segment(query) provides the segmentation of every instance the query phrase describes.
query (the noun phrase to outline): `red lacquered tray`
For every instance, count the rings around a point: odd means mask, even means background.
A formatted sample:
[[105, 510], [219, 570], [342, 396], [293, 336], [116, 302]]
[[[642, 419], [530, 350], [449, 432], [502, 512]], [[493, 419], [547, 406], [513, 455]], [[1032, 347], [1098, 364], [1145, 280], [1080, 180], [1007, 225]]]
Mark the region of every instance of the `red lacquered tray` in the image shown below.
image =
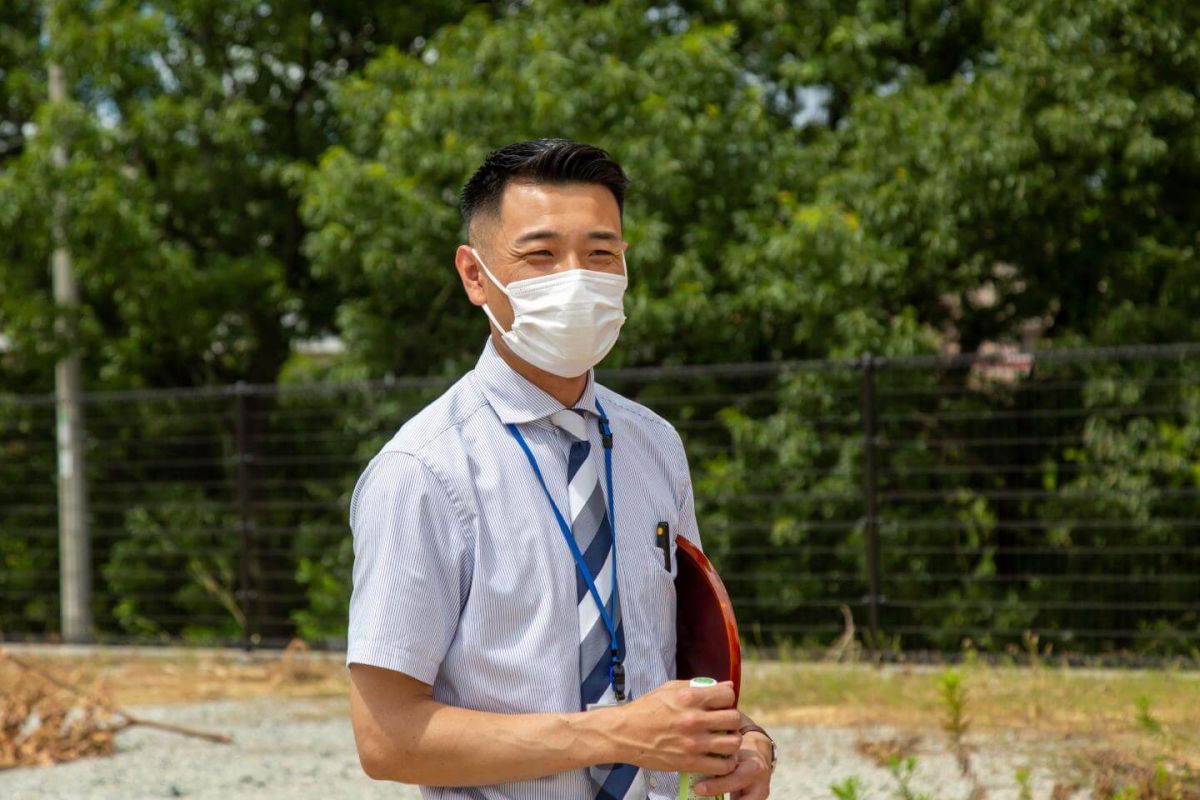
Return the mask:
[[741, 669], [740, 642], [732, 602], [717, 572], [705, 555], [694, 543], [681, 536], [676, 539], [677, 575], [675, 582], [677, 597], [677, 678], [686, 680], [703, 676], [733, 681], [735, 694], [740, 695]]

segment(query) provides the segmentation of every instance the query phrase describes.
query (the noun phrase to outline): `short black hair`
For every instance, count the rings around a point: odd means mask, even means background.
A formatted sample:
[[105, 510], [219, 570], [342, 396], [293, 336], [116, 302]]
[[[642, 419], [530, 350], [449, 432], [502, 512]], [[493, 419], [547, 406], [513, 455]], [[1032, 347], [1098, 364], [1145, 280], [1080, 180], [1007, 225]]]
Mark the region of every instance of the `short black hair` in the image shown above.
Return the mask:
[[460, 200], [461, 213], [468, 226], [479, 212], [497, 213], [505, 188], [514, 180], [554, 184], [585, 183], [602, 185], [612, 193], [622, 214], [628, 180], [621, 166], [604, 150], [594, 146], [560, 138], [544, 138], [513, 143], [490, 153], [462, 189]]

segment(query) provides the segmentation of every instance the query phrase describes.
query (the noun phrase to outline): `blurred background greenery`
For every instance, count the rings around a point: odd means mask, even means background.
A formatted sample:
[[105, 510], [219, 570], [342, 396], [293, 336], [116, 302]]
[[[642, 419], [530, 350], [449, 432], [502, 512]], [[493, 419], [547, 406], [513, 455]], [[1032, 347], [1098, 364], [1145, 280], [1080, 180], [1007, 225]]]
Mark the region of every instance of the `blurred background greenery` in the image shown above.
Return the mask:
[[[438, 384], [473, 364], [486, 331], [485, 317], [462, 299], [451, 256], [463, 236], [456, 193], [488, 151], [517, 139], [562, 135], [606, 147], [628, 170], [629, 319], [608, 368], [1020, 350], [1200, 341], [1200, 5], [1159, 0], [736, 0], [489, 3], [249, 0], [5, 0], [0, 7], [0, 385], [7, 394], [42, 395], [53, 388], [55, 358], [78, 346], [88, 391], [430, 376], [414, 393], [309, 400], [264, 391], [242, 399], [251, 450], [296, 442], [341, 464], [333, 473], [286, 461], [272, 478], [318, 506], [268, 506], [262, 472], [252, 509], [266, 554], [251, 558], [260, 588], [275, 580], [276, 608], [259, 611], [313, 637], [335, 636], [344, 622], [348, 558], [344, 497], [366, 457]], [[1130, 567], [1127, 578], [1200, 568], [1194, 524], [1200, 475], [1200, 408], [1193, 360], [1043, 370], [1041, 387], [982, 380], [968, 368], [896, 373], [888, 402], [898, 444], [883, 461], [899, 491], [928, 490], [942, 503], [884, 508], [892, 574], [952, 577], [908, 583], [909, 614], [890, 624], [923, 632], [923, 646], [955, 648], [964, 633], [998, 627], [1012, 643], [1022, 629], [1069, 624], [1044, 610], [1058, 602], [1101, 630], [1170, 630], [1172, 652], [1200, 625], [1196, 584], [1177, 580], [1150, 599], [1171, 613], [1100, 618], [1083, 601], [1129, 599], [1129, 584], [1108, 581], [1116, 561], [1080, 562], [1071, 547], [1159, 546], [1156, 559]], [[680, 422], [694, 459], [698, 503], [723, 567], [746, 582], [751, 617], [782, 635], [839, 629], [836, 605], [863, 598], [863, 420], [830, 416], [859, 406], [860, 374], [797, 372], [757, 384], [722, 373], [666, 384], [626, 377], [624, 388]], [[95, 407], [93, 494], [114, 487], [95, 510], [98, 617], [123, 634], [188, 634], [187, 626], [153, 618], [167, 597], [176, 614], [212, 613], [225, 622], [193, 626], [196, 635], [244, 633], [252, 616], [237, 594], [240, 516], [226, 491], [235, 479], [232, 406], [182, 420], [179, 404]], [[54, 551], [34, 546], [54, 507], [51, 503], [0, 506], [10, 588], [26, 599], [6, 601], [7, 628], [53, 629], [56, 610], [36, 575], [53, 575]], [[28, 405], [5, 410], [4, 484], [23, 496], [53, 477], [53, 418]], [[67, 240], [82, 289], [74, 342], [56, 322], [49, 266], [54, 197], [65, 197]], [[1050, 584], [1017, 557], [1022, 548], [1059, 548], [1083, 584]], [[1028, 424], [1017, 464], [993, 447], [1039, 402], [1079, 411]], [[186, 456], [209, 465], [167, 477], [140, 446], [166, 435], [156, 458]], [[46, 64], [64, 65], [69, 101], [48, 103]], [[824, 598], [812, 618], [796, 616], [811, 597]], [[968, 434], [929, 421], [970, 420]]]
[[[450, 260], [462, 233], [455, 206], [456, 191], [489, 150], [526, 136], [566, 136], [602, 145], [625, 165], [633, 182], [626, 218], [632, 280], [628, 325], [610, 366], [980, 349], [982, 343], [1049, 335], [1056, 342], [1098, 344], [1200, 339], [1200, 113], [1200, 7], [1161, 0], [867, 0], [530, 3], [58, 0], [59, 34], [48, 37], [44, 2], [6, 0], [0, 8], [0, 374], [9, 392], [48, 392], [56, 353], [48, 263], [50, 202], [56, 187], [67, 192], [70, 242], [82, 286], [81, 340], [88, 389], [274, 382], [298, 367], [295, 343], [335, 334], [347, 348], [332, 370], [341, 377], [454, 373], [473, 361], [485, 328], [481, 314], [461, 300]], [[71, 101], [55, 108], [47, 102], [45, 68], [51, 47], [66, 69]], [[66, 168], [54, 168], [48, 150], [57, 138], [70, 148]]]

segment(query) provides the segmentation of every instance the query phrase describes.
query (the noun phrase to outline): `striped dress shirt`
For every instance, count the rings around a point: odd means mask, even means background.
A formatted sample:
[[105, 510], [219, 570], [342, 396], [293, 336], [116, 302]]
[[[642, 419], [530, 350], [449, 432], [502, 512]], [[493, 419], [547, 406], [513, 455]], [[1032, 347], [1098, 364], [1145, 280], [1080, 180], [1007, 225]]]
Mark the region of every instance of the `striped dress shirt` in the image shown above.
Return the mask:
[[[569, 509], [566, 460], [571, 438], [547, 418], [563, 405], [510, 369], [489, 340], [475, 368], [404, 425], [367, 466], [356, 485], [350, 508], [354, 561], [346, 660], [399, 671], [432, 685], [435, 700], [458, 707], [497, 713], [580, 712], [579, 641], [575, 563], [537, 478], [505, 424], [516, 424], [534, 453], [558, 509]], [[593, 411], [598, 397], [611, 421], [618, 581], [625, 628], [629, 697], [638, 698], [675, 677], [675, 556], [668, 571], [656, 539], [657, 523], [667, 521], [672, 534], [699, 543], [689, 472], [681, 440], [671, 425], [648, 409], [597, 384], [591, 373], [577, 407]], [[594, 789], [585, 768], [528, 781], [479, 787], [421, 787], [425, 800], [594, 800]], [[679, 781], [674, 773], [648, 772], [651, 800], [673, 800]], [[587, 426], [598, 473], [604, 475], [602, 447], [594, 413]]]

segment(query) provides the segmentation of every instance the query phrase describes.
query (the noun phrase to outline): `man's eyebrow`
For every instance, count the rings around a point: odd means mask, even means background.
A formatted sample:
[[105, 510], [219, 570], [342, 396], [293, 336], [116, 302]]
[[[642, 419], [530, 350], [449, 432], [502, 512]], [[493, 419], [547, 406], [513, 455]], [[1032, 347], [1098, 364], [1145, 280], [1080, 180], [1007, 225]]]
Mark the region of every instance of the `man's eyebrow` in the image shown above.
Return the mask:
[[[546, 229], [539, 229], [518, 236], [514, 241], [514, 245], [519, 246], [533, 241], [562, 239], [563, 235], [557, 231]], [[618, 242], [622, 239], [617, 233], [607, 230], [597, 230], [588, 232], [588, 238], [609, 241]]]
[[536, 230], [523, 234], [515, 239], [514, 244], [519, 245], [538, 240], [547, 239], [559, 239], [563, 237], [556, 231], [545, 229], [540, 230]]

